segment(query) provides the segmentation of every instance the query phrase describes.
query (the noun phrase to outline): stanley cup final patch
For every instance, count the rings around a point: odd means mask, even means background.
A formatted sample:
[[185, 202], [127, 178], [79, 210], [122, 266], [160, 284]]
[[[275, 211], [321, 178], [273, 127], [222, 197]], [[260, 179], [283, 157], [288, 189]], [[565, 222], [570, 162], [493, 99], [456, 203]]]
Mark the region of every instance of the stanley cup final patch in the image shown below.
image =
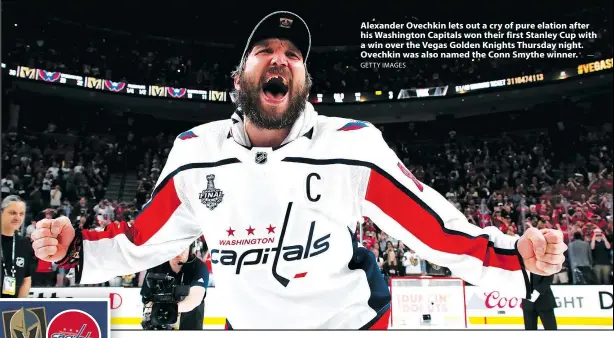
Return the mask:
[[222, 190], [216, 188], [214, 180], [216, 175], [211, 174], [206, 176], [207, 182], [207, 187], [199, 194], [199, 198], [202, 204], [204, 204], [208, 209], [212, 210], [216, 208], [223, 200], [224, 194]]

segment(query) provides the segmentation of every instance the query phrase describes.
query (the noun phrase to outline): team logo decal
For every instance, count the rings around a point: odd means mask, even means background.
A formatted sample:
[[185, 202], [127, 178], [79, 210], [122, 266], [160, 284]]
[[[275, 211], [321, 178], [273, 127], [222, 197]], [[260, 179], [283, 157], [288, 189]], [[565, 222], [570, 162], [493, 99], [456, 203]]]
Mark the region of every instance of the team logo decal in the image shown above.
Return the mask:
[[4, 329], [4, 336], [8, 338], [47, 338], [47, 323], [45, 307], [27, 308], [22, 307], [22, 308], [18, 310], [6, 311], [2, 312], [2, 317]]
[[59, 72], [53, 72], [42, 70], [38, 70], [38, 78], [46, 82], [57, 82], [59, 81], [61, 77], [61, 73]]
[[69, 338], [73, 337], [78, 338], [102, 338], [100, 326], [92, 316], [85, 312], [78, 310], [66, 310], [56, 315], [49, 323], [47, 338]]
[[168, 87], [167, 90], [168, 94], [172, 97], [176, 98], [180, 98], [184, 97], [187, 91], [187, 89], [185, 88], [176, 88]]

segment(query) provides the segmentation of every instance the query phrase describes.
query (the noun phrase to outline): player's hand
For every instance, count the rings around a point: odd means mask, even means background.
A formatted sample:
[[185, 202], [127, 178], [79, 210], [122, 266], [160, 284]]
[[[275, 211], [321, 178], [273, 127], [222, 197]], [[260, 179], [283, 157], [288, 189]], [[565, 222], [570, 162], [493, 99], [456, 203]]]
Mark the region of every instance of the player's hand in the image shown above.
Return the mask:
[[51, 262], [56, 262], [64, 258], [67, 253], [68, 248], [75, 236], [75, 231], [69, 219], [64, 216], [54, 219], [43, 219], [36, 224], [36, 229], [31, 235], [33, 249], [36, 257], [44, 261]]
[[548, 276], [557, 273], [562, 269], [562, 265], [565, 260], [564, 253], [567, 249], [567, 245], [563, 241], [563, 235], [560, 230], [546, 229], [539, 230], [535, 228], [528, 228], [518, 242], [518, 249], [519, 253], [523, 259], [526, 270], [537, 275]]

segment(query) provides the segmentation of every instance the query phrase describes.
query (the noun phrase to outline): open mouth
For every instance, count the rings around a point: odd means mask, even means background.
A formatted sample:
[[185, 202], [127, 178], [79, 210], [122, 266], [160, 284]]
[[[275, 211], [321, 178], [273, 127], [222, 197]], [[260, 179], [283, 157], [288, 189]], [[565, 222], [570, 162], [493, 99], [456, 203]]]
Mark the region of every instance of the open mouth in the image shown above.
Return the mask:
[[277, 103], [282, 101], [287, 95], [289, 87], [288, 86], [288, 81], [284, 78], [280, 76], [272, 76], [266, 80], [262, 88], [263, 93], [268, 102], [269, 101]]

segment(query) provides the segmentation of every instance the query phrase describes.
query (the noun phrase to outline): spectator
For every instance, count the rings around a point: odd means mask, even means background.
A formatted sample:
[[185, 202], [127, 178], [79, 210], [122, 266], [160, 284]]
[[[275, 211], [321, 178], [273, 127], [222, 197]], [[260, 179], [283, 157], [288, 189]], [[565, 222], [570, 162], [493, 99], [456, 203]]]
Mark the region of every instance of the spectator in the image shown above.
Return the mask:
[[48, 206], [50, 201], [50, 194], [53, 181], [52, 173], [48, 171], [45, 175], [44, 179], [42, 181], [42, 186], [41, 191], [43, 200], [45, 204], [43, 205]]
[[30, 226], [29, 224], [26, 228], [26, 236], [27, 238], [31, 238], [31, 234], [36, 230], [36, 225], [37, 221], [36, 220], [32, 220]]
[[14, 183], [12, 179], [10, 174], [7, 174], [5, 178], [2, 179], [1, 183], [2, 185], [1, 190], [3, 195], [5, 196], [10, 195], [13, 193], [14, 187]]
[[589, 243], [583, 240], [583, 236], [581, 232], [575, 232], [573, 235], [573, 241], [569, 244], [568, 251], [569, 262], [571, 269], [573, 284], [587, 284], [591, 271], [592, 261], [590, 247]]
[[71, 219], [73, 209], [68, 198], [65, 198], [62, 204], [59, 209], [63, 214], [64, 215], [70, 219]]
[[388, 261], [389, 259], [388, 255], [391, 253], [396, 257], [397, 255], [397, 251], [394, 247], [393, 243], [391, 241], [387, 241], [383, 250], [382, 249], [384, 261], [385, 260]]
[[114, 215], [114, 211], [112, 206], [110, 205], [108, 200], [101, 200], [99, 204], [95, 206], [94, 205], [93, 211], [97, 214], [96, 218], [99, 223], [105, 222], [107, 223], [113, 220]]
[[374, 254], [375, 258], [375, 260], [381, 272], [383, 273], [383, 271], [384, 261], [382, 257], [380, 257], [379, 248], [372, 247], [370, 251]]
[[512, 226], [508, 226], [506, 229], [505, 233], [513, 237], [520, 238], [520, 237], [515, 230], [516, 229]]
[[62, 191], [61, 193], [60, 187], [59, 185], [55, 185], [53, 189], [50, 192], [50, 201], [49, 205], [53, 208], [59, 208], [61, 205]]
[[597, 284], [609, 284], [609, 281], [612, 269], [611, 260], [611, 252], [612, 250], [611, 245], [604, 236], [601, 229], [597, 228], [593, 232], [592, 238], [590, 244], [594, 264], [593, 268], [596, 276]]
[[388, 277], [402, 276], [402, 270], [404, 270], [402, 266], [397, 259], [396, 251], [391, 247], [386, 251], [385, 262], [383, 265], [384, 276]]

